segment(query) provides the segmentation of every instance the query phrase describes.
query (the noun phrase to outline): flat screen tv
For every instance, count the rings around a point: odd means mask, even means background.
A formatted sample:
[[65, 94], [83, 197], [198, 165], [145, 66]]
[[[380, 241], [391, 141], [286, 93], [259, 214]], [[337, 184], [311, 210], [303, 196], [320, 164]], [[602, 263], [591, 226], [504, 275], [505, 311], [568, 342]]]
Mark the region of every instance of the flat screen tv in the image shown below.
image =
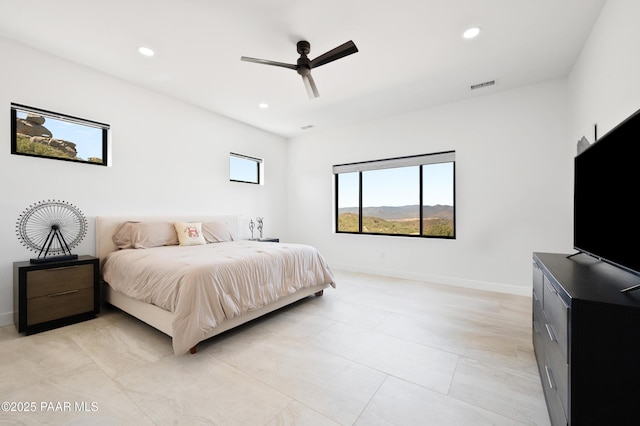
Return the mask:
[[578, 252], [582, 252], [640, 275], [640, 252], [638, 248], [640, 241], [640, 180], [640, 109], [575, 157], [574, 204], [574, 247]]

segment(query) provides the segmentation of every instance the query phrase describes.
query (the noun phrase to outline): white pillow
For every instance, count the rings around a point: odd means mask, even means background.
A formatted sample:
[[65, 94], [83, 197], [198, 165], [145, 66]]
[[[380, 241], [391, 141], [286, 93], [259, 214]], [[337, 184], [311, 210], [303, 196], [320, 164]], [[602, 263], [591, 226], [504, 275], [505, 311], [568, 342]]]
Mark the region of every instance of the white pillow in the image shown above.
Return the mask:
[[230, 241], [234, 240], [233, 236], [228, 228], [224, 222], [218, 221], [209, 221], [202, 223], [202, 229], [205, 240], [209, 243], [214, 243]]
[[169, 222], [125, 222], [117, 229], [112, 238], [118, 248], [122, 249], [135, 248], [133, 249], [148, 248], [169, 245], [177, 245], [179, 242], [176, 233], [175, 227]]
[[203, 235], [202, 230], [202, 226], [201, 222], [175, 222], [174, 225], [178, 238], [180, 246], [203, 245], [207, 243]]

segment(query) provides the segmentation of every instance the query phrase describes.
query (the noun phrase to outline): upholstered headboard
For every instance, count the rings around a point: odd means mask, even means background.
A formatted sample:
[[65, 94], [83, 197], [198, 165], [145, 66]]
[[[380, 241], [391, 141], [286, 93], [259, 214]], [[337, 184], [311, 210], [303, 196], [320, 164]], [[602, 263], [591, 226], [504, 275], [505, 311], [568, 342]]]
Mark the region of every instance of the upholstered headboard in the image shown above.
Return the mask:
[[96, 217], [96, 256], [102, 261], [110, 253], [118, 249], [113, 240], [113, 236], [115, 232], [122, 224], [130, 221], [135, 222], [169, 222], [171, 223], [179, 221], [184, 222], [198, 222], [217, 221], [224, 222], [235, 239], [239, 239], [239, 228], [240, 216], [230, 215], [209, 216], [205, 215], [196, 216], [177, 215], [173, 216], [108, 216]]

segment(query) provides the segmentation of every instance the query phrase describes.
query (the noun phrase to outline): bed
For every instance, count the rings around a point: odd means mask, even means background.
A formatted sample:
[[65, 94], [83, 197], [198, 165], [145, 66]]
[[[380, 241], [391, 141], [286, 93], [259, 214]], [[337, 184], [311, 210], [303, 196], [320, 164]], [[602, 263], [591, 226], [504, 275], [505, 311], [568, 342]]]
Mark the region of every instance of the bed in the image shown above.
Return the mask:
[[108, 303], [152, 326], [171, 337], [174, 353], [180, 355], [188, 352], [195, 353], [197, 344], [202, 341], [302, 299], [312, 295], [321, 296], [325, 288], [335, 285], [335, 279], [323, 257], [315, 248], [307, 245], [244, 240], [240, 231], [240, 216], [144, 216], [134, 217], [108, 216], [96, 218], [96, 255], [100, 260], [103, 299]]

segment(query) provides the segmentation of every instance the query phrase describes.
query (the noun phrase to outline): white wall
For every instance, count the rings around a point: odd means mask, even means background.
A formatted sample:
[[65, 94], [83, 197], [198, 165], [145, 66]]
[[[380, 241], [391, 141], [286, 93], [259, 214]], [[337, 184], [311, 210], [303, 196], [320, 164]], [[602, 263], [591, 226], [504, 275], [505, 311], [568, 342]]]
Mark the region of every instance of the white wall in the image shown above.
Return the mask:
[[[532, 251], [570, 252], [572, 239], [571, 201], [572, 197], [571, 159], [567, 154], [567, 102], [566, 79], [541, 84], [479, 97], [430, 109], [327, 132], [311, 134], [300, 137], [290, 142], [288, 167], [289, 217], [288, 238], [308, 242], [318, 247], [333, 267], [522, 294], [530, 294]], [[333, 229], [333, 192], [331, 166], [336, 164], [434, 152], [456, 150], [456, 240], [450, 240], [379, 236], [334, 234]]]
[[609, 0], [604, 6], [585, 46], [569, 77], [569, 96], [571, 108], [570, 121], [570, 136], [572, 152], [575, 156], [575, 145], [583, 135], [591, 142], [594, 141], [593, 124], [598, 123], [598, 137], [603, 135], [640, 108], [640, 58], [638, 42], [638, 20], [640, 16], [640, 3], [636, 0]]
[[[529, 293], [531, 272], [530, 257], [532, 251], [572, 252], [572, 222], [573, 162], [578, 140], [583, 136], [593, 143], [595, 122], [600, 136], [640, 108], [640, 57], [637, 45], [637, 19], [640, 15], [640, 3], [636, 0], [608, 0], [569, 76], [565, 79], [456, 103], [335, 131], [307, 135], [294, 140], [289, 151], [289, 207], [290, 217], [289, 238], [303, 239], [318, 246], [333, 266], [368, 272], [525, 294]], [[447, 241], [368, 236], [338, 235], [332, 232], [333, 207], [331, 165], [340, 163], [431, 152], [455, 148], [457, 159], [457, 240]]]
[[[218, 213], [265, 217], [265, 233], [279, 235], [284, 232], [286, 140], [237, 122], [107, 76], [103, 74], [19, 45], [0, 38], [0, 53], [4, 62], [0, 72], [0, 106], [5, 118], [0, 121], [0, 139], [4, 148], [0, 151], [0, 260], [0, 325], [11, 324], [13, 310], [12, 263], [36, 256], [20, 244], [15, 232], [16, 221], [25, 208], [36, 202], [47, 199], [59, 199], [73, 203], [88, 217], [89, 233], [74, 253], [95, 254], [94, 218], [101, 215]], [[27, 157], [10, 154], [10, 124], [9, 115], [11, 102], [18, 103], [110, 124], [112, 128], [113, 166], [109, 168], [54, 160]], [[228, 156], [230, 151], [265, 158], [265, 186], [228, 182]]]

